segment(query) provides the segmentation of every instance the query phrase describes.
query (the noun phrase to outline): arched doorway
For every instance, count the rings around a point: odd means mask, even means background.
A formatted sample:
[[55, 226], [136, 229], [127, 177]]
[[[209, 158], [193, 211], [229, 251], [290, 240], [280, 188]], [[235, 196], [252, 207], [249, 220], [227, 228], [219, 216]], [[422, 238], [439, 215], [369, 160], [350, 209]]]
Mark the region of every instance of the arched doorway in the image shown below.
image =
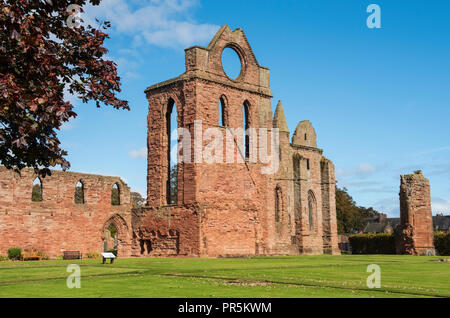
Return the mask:
[[105, 236], [104, 243], [104, 250], [105, 252], [115, 250], [113, 251], [117, 251], [118, 242], [117, 227], [113, 224], [115, 223], [112, 223], [106, 227], [104, 235]]
[[131, 253], [130, 235], [128, 226], [126, 222], [119, 214], [115, 214], [107, 220], [104, 224], [102, 228], [102, 233], [101, 237], [103, 242], [103, 248], [106, 252], [106, 250], [116, 250], [119, 257], [129, 257]]

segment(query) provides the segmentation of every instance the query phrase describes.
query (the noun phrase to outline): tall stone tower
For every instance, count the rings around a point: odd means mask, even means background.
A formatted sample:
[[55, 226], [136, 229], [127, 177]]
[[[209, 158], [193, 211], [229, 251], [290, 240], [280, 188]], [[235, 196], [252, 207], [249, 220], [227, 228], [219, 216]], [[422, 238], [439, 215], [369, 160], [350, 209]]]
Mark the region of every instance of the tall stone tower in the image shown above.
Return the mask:
[[[270, 177], [259, 174], [261, 163], [250, 163], [242, 143], [231, 133], [234, 149], [228, 164], [226, 160], [230, 154], [222, 154], [223, 163], [207, 163], [202, 156], [202, 151], [209, 141], [201, 139], [209, 128], [219, 128], [225, 136], [228, 128], [249, 128], [272, 127], [272, 115], [270, 103], [269, 70], [259, 65], [243, 31], [239, 28], [232, 32], [228, 26], [223, 26], [212, 40], [208, 47], [192, 47], [185, 50], [186, 60], [186, 72], [177, 78], [152, 86], [146, 90], [149, 103], [148, 132], [148, 201], [150, 206], [168, 205], [168, 185], [170, 130], [168, 123], [169, 114], [172, 110], [177, 112], [178, 127], [187, 129], [192, 137], [192, 144], [191, 160], [185, 160], [178, 165], [178, 178], [177, 205], [182, 206], [199, 204], [198, 234], [201, 238], [198, 253], [202, 255], [212, 256], [237, 254], [244, 255], [252, 255], [266, 252], [267, 246], [262, 238], [268, 229], [264, 225], [268, 216], [261, 213], [273, 198], [266, 195], [266, 190], [269, 186]], [[225, 48], [232, 48], [240, 58], [241, 72], [236, 79], [229, 78], [222, 68], [222, 53]], [[222, 109], [223, 121], [219, 123], [219, 102]]]
[[[217, 33], [207, 47], [192, 47], [185, 50], [186, 71], [178, 77], [149, 87], [145, 92], [149, 102], [148, 129], [148, 206], [136, 220], [134, 237], [137, 255], [179, 255], [208, 256], [298, 254], [338, 253], [334, 193], [334, 168], [331, 162], [322, 156], [322, 150], [317, 148], [315, 131], [308, 121], [301, 122], [291, 142], [283, 108], [280, 101], [272, 118], [269, 69], [259, 64], [242, 29], [231, 30], [226, 24]], [[174, 158], [170, 148], [173, 128], [170, 123], [175, 113], [179, 130], [178, 141], [182, 149], [178, 156], [176, 192], [174, 190], [170, 163]], [[241, 70], [237, 78], [230, 78], [222, 67], [222, 53], [227, 48], [233, 49], [240, 59]], [[272, 164], [260, 159], [265, 151], [274, 160], [274, 149], [280, 150], [276, 157], [279, 166], [271, 173], [262, 172]], [[254, 131], [256, 135], [244, 137], [237, 129]], [[268, 139], [267, 149], [261, 146], [260, 139]], [[279, 141], [267, 136], [279, 132]], [[216, 147], [223, 144], [223, 151]]]
[[433, 236], [432, 216], [429, 180], [423, 176], [421, 171], [417, 171], [413, 174], [405, 175], [401, 175], [400, 198], [400, 223], [397, 235], [397, 254], [430, 255], [435, 255]]

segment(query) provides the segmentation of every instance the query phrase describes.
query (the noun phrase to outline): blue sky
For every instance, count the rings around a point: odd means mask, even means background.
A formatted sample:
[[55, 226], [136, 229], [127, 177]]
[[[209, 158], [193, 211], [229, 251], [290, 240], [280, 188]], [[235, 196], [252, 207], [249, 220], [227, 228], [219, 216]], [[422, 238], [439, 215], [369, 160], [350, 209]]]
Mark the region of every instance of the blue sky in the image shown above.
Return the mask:
[[[147, 105], [144, 89], [150, 85], [179, 75], [184, 72], [184, 48], [194, 45], [206, 45], [221, 25], [228, 24], [232, 29], [243, 28], [260, 64], [271, 69], [272, 109], [281, 98], [291, 134], [299, 121], [307, 119], [313, 123], [318, 136], [318, 145], [335, 164], [338, 186], [345, 186], [358, 204], [373, 207], [392, 216], [399, 215], [399, 176], [420, 169], [431, 182], [433, 213], [442, 212], [450, 214], [450, 25], [448, 21], [450, 1], [335, 1], [281, 1], [247, 0], [243, 1], [149, 0], [104, 0], [102, 7], [88, 8], [82, 18], [91, 22], [94, 16], [108, 20], [114, 24], [106, 45], [110, 50], [108, 56], [118, 63], [123, 84], [121, 97], [129, 101], [132, 111], [120, 111], [79, 102], [74, 100], [79, 117], [65, 125], [60, 134], [62, 145], [68, 152], [72, 171], [121, 176], [133, 190], [146, 194], [146, 127]], [[366, 7], [373, 2], [381, 7], [381, 29], [368, 29]]]

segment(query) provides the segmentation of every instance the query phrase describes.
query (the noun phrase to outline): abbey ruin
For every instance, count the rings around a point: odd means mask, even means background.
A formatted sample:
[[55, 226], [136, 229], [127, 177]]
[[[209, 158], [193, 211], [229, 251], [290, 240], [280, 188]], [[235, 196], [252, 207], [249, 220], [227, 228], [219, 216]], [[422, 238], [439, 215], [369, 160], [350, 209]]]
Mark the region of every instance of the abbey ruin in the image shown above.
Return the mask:
[[[335, 196], [334, 165], [322, 155], [322, 150], [317, 148], [315, 131], [309, 121], [299, 122], [291, 141], [281, 101], [276, 108], [275, 115], [272, 114], [269, 69], [259, 65], [243, 31], [223, 26], [214, 37], [208, 47], [193, 47], [186, 49], [186, 72], [174, 79], [151, 86], [145, 92], [149, 102], [148, 129], [148, 174], [147, 205], [143, 208], [132, 209], [129, 187], [120, 178], [54, 171], [50, 177], [38, 179], [33, 170], [25, 169], [19, 174], [2, 167], [0, 171], [0, 254], [5, 254], [10, 247], [34, 248], [42, 251], [51, 257], [56, 257], [65, 251], [102, 252], [105, 247], [105, 228], [112, 223], [116, 227], [118, 235], [118, 248], [120, 256], [174, 256], [178, 255], [211, 257], [226, 256], [281, 255], [338, 253]], [[233, 135], [233, 163], [188, 161], [177, 164], [176, 198], [174, 202], [169, 200], [170, 193], [170, 117], [171, 112], [177, 113], [178, 128], [184, 128], [195, 138], [194, 126], [200, 121], [203, 133], [213, 126], [223, 131], [240, 127], [245, 129], [263, 128], [270, 133], [276, 129], [279, 134], [279, 151], [273, 153], [277, 160], [277, 166], [273, 173], [262, 173], [267, 163], [249, 161], [249, 142], [242, 146]], [[222, 67], [221, 58], [224, 48], [232, 48], [239, 56], [242, 68], [237, 79], [228, 78]], [[33, 182], [39, 180], [42, 199], [36, 202], [32, 200]], [[119, 204], [113, 204], [111, 194], [114, 185], [119, 193]], [[76, 202], [75, 191], [82, 191], [83, 201]], [[260, 145], [256, 144], [256, 151], [262, 152]], [[261, 138], [259, 129], [255, 139]], [[77, 183], [82, 185], [76, 190]]]
[[[222, 26], [207, 47], [192, 47], [185, 50], [186, 71], [180, 76], [149, 87], [145, 92], [149, 104], [147, 145], [148, 149], [147, 192], [147, 205], [141, 208], [132, 208], [130, 189], [120, 178], [59, 171], [53, 171], [51, 176], [39, 180], [32, 169], [24, 169], [20, 174], [0, 167], [0, 254], [6, 254], [9, 247], [36, 248], [54, 259], [65, 251], [102, 252], [105, 248], [105, 229], [112, 223], [117, 230], [119, 257], [185, 256], [218, 257], [265, 255], [339, 254], [336, 217], [334, 165], [317, 145], [315, 130], [309, 121], [300, 121], [291, 138], [282, 103], [278, 103], [272, 114], [269, 69], [259, 64], [242, 30]], [[176, 114], [177, 126], [198, 142], [198, 128], [203, 136], [214, 129], [226, 136], [220, 143], [230, 142], [233, 147], [225, 146], [228, 154], [214, 154], [228, 159], [224, 162], [198, 160], [199, 148], [207, 147], [209, 140], [203, 139], [191, 149], [182, 148], [183, 159], [176, 166], [176, 192], [171, 185], [171, 133], [174, 128], [169, 124], [172, 113]], [[229, 78], [222, 67], [222, 51], [229, 47], [238, 54], [241, 64], [241, 72], [236, 79]], [[253, 160], [251, 155], [266, 152], [259, 140], [268, 140], [270, 157], [276, 160], [277, 166], [273, 173], [263, 172], [272, 162]], [[255, 131], [254, 137], [242, 136], [242, 140], [232, 133], [237, 128]], [[33, 183], [37, 178], [40, 184], [41, 199], [32, 201]], [[277, 139], [266, 138], [265, 133], [278, 135]], [[116, 200], [111, 195], [114, 186], [117, 192]]]
[[[269, 69], [259, 65], [243, 31], [239, 28], [234, 31], [224, 25], [218, 32], [207, 47], [193, 47], [186, 49], [186, 72], [178, 77], [149, 87], [146, 92], [149, 103], [148, 128], [148, 204], [145, 211], [133, 225], [134, 233], [148, 255], [178, 254], [216, 257], [221, 256], [252, 255], [280, 255], [338, 253], [335, 196], [334, 165], [322, 155], [322, 150], [317, 148], [315, 131], [309, 121], [299, 122], [291, 141], [281, 101], [277, 106], [274, 117], [272, 113]], [[176, 204], [170, 205], [169, 197], [170, 147], [170, 112], [176, 112], [179, 128], [184, 128], [196, 139], [196, 120], [201, 122], [203, 135], [208, 129], [216, 128], [226, 133], [232, 128], [255, 128], [256, 134], [255, 139], [261, 139], [261, 128], [271, 131], [275, 127], [279, 133], [279, 166], [275, 174], [264, 174], [262, 169], [265, 163], [250, 160], [250, 142], [246, 147], [240, 142], [235, 142], [231, 163], [207, 163], [194, 159], [196, 149], [189, 155], [193, 157], [178, 164], [178, 182]], [[229, 78], [224, 71], [221, 63], [222, 53], [225, 48], [232, 48], [237, 54], [241, 62], [241, 72], [236, 79]], [[257, 143], [255, 153], [262, 150]]]
[[401, 183], [399, 196], [400, 198], [400, 223], [396, 230], [396, 250], [397, 254], [428, 255], [435, 255], [435, 251], [433, 237], [433, 225], [431, 209], [431, 200], [429, 180], [423, 176], [420, 170], [410, 174], [401, 176]]

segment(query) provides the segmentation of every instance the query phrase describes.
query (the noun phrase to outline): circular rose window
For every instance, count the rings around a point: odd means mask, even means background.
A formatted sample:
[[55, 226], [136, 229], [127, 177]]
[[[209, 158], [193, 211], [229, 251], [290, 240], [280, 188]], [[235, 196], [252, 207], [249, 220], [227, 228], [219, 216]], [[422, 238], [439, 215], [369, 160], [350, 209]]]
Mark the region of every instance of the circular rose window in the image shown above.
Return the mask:
[[225, 73], [230, 79], [234, 79], [238, 78], [241, 72], [242, 67], [240, 58], [238, 54], [233, 48], [228, 47], [223, 50], [222, 55], [222, 66]]

